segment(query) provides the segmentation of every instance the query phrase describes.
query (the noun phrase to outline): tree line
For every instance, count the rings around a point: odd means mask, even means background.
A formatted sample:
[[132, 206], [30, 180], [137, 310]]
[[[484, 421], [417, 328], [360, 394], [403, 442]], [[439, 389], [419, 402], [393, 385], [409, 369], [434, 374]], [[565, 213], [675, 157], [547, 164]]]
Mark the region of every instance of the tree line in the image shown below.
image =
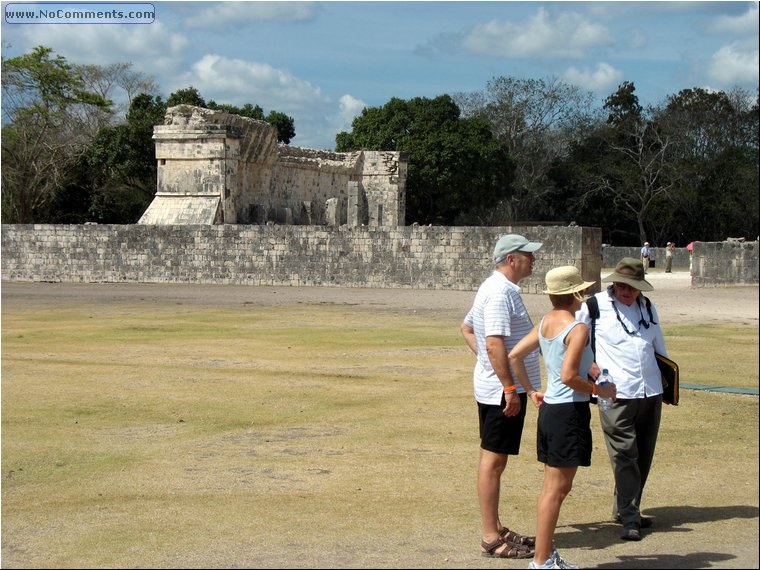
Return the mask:
[[367, 149], [404, 151], [410, 156], [406, 222], [448, 225], [510, 225], [522, 223], [570, 223], [603, 228], [603, 242], [623, 246], [674, 242], [682, 246], [693, 240], [720, 241], [730, 237], [758, 238], [758, 97], [739, 89], [728, 92], [688, 88], [666, 98], [663, 104], [644, 108], [638, 101], [633, 82], [624, 82], [595, 109], [592, 94], [554, 78], [527, 80], [497, 76], [481, 91], [407, 100], [393, 99], [381, 107], [367, 108], [352, 122], [352, 131], [337, 134], [336, 151]]
[[[376, 150], [399, 151], [408, 155], [406, 223], [446, 225], [516, 225], [526, 223], [574, 224], [602, 228], [604, 243], [625, 246], [673, 241], [682, 247], [692, 240], [719, 241], [731, 237], [758, 238], [759, 97], [737, 88], [728, 92], [686, 88], [657, 105], [641, 106], [633, 82], [624, 82], [596, 108], [591, 93], [556, 79], [521, 79], [496, 76], [482, 91], [403, 99], [393, 98], [381, 107], [366, 107], [347, 131], [336, 135], [336, 151]], [[125, 64], [102, 67], [72, 65], [42, 45], [28, 54], [3, 61], [2, 216], [3, 223], [136, 223], [156, 193], [156, 167], [152, 126], [162, 124], [167, 107], [182, 103], [223, 110], [276, 125], [279, 141], [287, 144], [295, 135], [294, 119], [276, 110], [266, 115], [258, 105], [235, 106], [207, 101], [192, 87], [173, 92], [164, 102], [154, 82]], [[111, 102], [117, 90], [128, 103], [121, 110]]]
[[[240, 107], [208, 101], [193, 86], [175, 91], [164, 102], [153, 79], [132, 69], [131, 63], [102, 66], [71, 64], [48, 47], [38, 46], [28, 54], [2, 61], [3, 122], [2, 131], [2, 223], [101, 223], [128, 224], [137, 222], [154, 198], [157, 184], [157, 168], [153, 135], [153, 126], [163, 124], [167, 107], [184, 104], [228, 112], [268, 122], [277, 128], [278, 142], [287, 143], [295, 136], [294, 119], [274, 109], [265, 115], [262, 107], [248, 103]], [[122, 106], [113, 104], [114, 95], [119, 95], [127, 102]]]

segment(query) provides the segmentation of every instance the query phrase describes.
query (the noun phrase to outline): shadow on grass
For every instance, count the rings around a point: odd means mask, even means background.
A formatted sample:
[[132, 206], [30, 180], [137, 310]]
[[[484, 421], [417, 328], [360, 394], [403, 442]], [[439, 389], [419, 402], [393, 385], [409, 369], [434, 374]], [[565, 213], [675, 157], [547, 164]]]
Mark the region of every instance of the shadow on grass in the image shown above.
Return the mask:
[[[696, 531], [690, 525], [706, 523], [714, 523], [719, 524], [723, 521], [734, 519], [756, 519], [760, 514], [760, 510], [757, 506], [740, 505], [715, 507], [676, 506], [645, 509], [644, 515], [653, 519], [653, 529], [642, 531], [642, 545], [652, 532], [661, 533], [687, 533]], [[599, 564], [595, 568], [653, 568], [668, 569], [709, 568], [713, 563], [735, 559], [735, 555], [724, 552], [696, 552], [685, 555], [655, 553], [648, 555], [618, 555], [614, 562]], [[610, 521], [594, 523], [565, 525], [564, 528], [571, 528], [580, 532], [564, 532], [558, 527], [557, 535], [564, 548], [593, 549], [604, 549], [607, 545], [621, 543], [619, 536], [623, 526]]]
[[655, 554], [647, 556], [619, 556], [617, 561], [613, 563], [601, 564], [597, 565], [596, 568], [603, 569], [609, 568], [622, 569], [636, 569], [645, 568], [668, 569], [683, 569], [710, 568], [713, 563], [735, 559], [737, 557], [730, 554], [711, 552], [699, 552], [686, 555]]

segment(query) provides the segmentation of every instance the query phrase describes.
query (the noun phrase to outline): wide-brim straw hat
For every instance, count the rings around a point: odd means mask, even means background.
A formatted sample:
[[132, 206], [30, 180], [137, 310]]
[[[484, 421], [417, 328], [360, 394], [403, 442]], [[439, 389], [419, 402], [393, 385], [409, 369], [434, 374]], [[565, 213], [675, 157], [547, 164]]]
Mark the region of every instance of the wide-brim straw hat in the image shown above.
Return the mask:
[[595, 282], [590, 282], [584, 281], [578, 269], [573, 266], [562, 266], [551, 270], [545, 275], [546, 288], [543, 293], [553, 295], [560, 295], [571, 294], [583, 291], [594, 285]]
[[655, 289], [650, 283], [645, 280], [645, 272], [642, 261], [635, 258], [627, 257], [620, 260], [616, 266], [614, 272], [601, 280], [603, 282], [618, 282], [623, 283], [640, 291], [651, 291]]

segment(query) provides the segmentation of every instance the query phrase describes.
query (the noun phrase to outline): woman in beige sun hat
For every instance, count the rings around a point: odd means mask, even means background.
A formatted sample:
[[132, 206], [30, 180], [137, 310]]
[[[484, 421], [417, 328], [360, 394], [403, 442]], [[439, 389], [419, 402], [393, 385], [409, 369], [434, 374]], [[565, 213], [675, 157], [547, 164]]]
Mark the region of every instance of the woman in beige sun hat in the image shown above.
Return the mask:
[[563, 499], [569, 494], [579, 466], [590, 466], [592, 447], [590, 400], [592, 394], [610, 398], [615, 398], [615, 387], [612, 383], [599, 387], [587, 377], [599, 375], [598, 367], [592, 367], [594, 358], [588, 341], [589, 331], [587, 325], [574, 319], [585, 298], [583, 294], [595, 282], [584, 281], [578, 269], [572, 265], [551, 269], [545, 276], [546, 288], [543, 292], [548, 295], [553, 307], [533, 329], [509, 354], [509, 360], [515, 374], [522, 384], [528, 379], [523, 359], [540, 346], [546, 371], [547, 385], [544, 393], [534, 392], [528, 394], [539, 409], [537, 447], [538, 460], [544, 464], [544, 481], [538, 503], [535, 554], [529, 568], [548, 568], [567, 567], [554, 546], [554, 535]]

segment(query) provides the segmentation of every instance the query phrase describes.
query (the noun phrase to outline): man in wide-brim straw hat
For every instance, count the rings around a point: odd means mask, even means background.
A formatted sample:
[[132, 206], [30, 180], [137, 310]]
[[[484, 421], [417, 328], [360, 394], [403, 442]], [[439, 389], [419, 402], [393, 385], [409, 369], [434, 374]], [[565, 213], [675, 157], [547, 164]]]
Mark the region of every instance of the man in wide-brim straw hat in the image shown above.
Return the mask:
[[645, 278], [645, 273], [643, 263], [634, 258], [626, 257], [619, 261], [612, 274], [605, 277], [601, 280], [604, 283], [623, 283], [638, 291], [651, 291], [655, 289]]
[[652, 519], [642, 517], [640, 508], [643, 490], [650, 472], [660, 425], [663, 385], [655, 354], [668, 355], [655, 306], [641, 293], [655, 289], [645, 278], [644, 264], [638, 259], [627, 257], [620, 260], [612, 273], [600, 280], [611, 285], [594, 296], [599, 309], [597, 321], [592, 325], [588, 304], [591, 300], [584, 304], [576, 316], [591, 328], [595, 349], [595, 360], [601, 369], [607, 368], [617, 388], [617, 396], [611, 410], [600, 415], [615, 482], [612, 517], [624, 527], [620, 538], [626, 540], [641, 540], [641, 530], [652, 526]]

